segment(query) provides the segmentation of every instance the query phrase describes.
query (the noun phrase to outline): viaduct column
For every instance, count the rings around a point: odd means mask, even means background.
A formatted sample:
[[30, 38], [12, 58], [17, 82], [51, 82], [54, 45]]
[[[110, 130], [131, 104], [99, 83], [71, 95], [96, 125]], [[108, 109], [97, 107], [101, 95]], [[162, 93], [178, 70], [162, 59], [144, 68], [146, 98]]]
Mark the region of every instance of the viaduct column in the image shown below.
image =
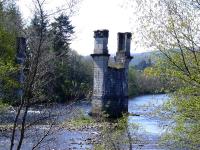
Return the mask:
[[123, 112], [128, 112], [128, 78], [129, 64], [133, 57], [132, 57], [130, 53], [131, 42], [132, 34], [130, 32], [126, 32], [124, 33], [118, 33], [118, 47], [116, 55], [116, 63], [122, 65], [125, 69], [124, 76], [125, 80], [123, 82], [124, 100], [123, 105]]
[[[22, 37], [17, 37], [17, 49], [16, 60], [18, 65], [19, 63], [20, 70], [19, 70], [17, 79], [21, 86], [22, 85], [23, 85], [25, 79], [24, 70], [23, 72], [24, 68], [24, 64], [26, 56], [25, 54], [26, 46], [26, 39]], [[20, 99], [23, 95], [23, 92], [22, 88], [19, 88], [17, 91], [17, 95]]]
[[94, 40], [95, 38], [94, 45], [94, 54], [91, 54], [94, 64], [94, 71], [93, 88], [92, 107], [92, 115], [96, 116], [97, 115], [101, 115], [103, 110], [103, 102], [105, 98], [106, 94], [106, 83], [108, 75], [108, 63], [109, 57], [107, 43], [108, 45], [108, 41], [109, 31], [107, 30], [96, 30], [98, 31], [94, 31]]

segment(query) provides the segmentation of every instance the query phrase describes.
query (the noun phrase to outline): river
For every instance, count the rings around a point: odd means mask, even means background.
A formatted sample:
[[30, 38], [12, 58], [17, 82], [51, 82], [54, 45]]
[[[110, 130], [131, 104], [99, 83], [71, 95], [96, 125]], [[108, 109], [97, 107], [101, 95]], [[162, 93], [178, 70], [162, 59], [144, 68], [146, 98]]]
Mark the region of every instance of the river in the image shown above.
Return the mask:
[[[129, 107], [128, 109], [130, 114], [128, 118], [128, 124], [136, 123], [139, 127], [135, 136], [139, 137], [140, 140], [133, 143], [133, 149], [165, 149], [159, 145], [159, 141], [161, 136], [165, 131], [168, 126], [169, 121], [163, 120], [158, 116], [153, 113], [165, 102], [170, 98], [164, 94], [160, 94], [158, 95], [148, 95], [140, 96], [133, 98], [129, 99]], [[90, 102], [85, 101], [81, 101], [70, 105], [66, 105], [56, 104], [56, 106], [52, 106], [44, 110], [49, 110], [55, 117], [56, 122], [52, 129], [51, 134], [46, 138], [38, 149], [43, 150], [49, 149], [52, 150], [84, 149], [93, 149], [93, 145], [90, 141], [94, 138], [98, 137], [98, 130], [94, 128], [87, 129], [83, 130], [68, 130], [64, 128], [59, 128], [58, 124], [68, 120], [69, 119], [75, 117], [78, 112], [82, 111], [86, 115], [90, 112], [91, 106]], [[33, 128], [31, 128], [28, 132], [22, 147], [23, 150], [27, 150], [31, 149], [35, 142], [39, 140], [39, 136], [49, 129], [49, 126], [45, 123], [41, 123], [38, 125], [34, 126], [34, 133], [32, 132]], [[0, 150], [7, 150], [9, 147], [9, 135], [1, 132], [0, 139]], [[33, 108], [28, 112], [30, 120], [42, 113], [44, 113], [41, 105], [41, 108]], [[7, 122], [1, 120], [1, 124], [9, 123], [8, 118]], [[10, 112], [11, 114], [15, 112]]]

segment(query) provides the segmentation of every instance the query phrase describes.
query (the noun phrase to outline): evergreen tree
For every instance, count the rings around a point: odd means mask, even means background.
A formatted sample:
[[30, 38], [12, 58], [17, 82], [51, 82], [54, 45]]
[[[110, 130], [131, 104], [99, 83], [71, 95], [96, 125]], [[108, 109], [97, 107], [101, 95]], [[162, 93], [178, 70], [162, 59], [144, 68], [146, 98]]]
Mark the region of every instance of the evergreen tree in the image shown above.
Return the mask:
[[0, 94], [0, 99], [12, 101], [14, 98], [13, 94], [14, 94], [12, 89], [16, 87], [17, 87], [17, 82], [12, 78], [16, 76], [16, 72], [18, 68], [15, 61], [16, 47], [16, 37], [20, 35], [22, 30], [23, 30], [22, 24], [22, 20], [20, 14], [14, 1], [1, 1], [0, 4]]
[[67, 52], [69, 51], [70, 41], [72, 40], [72, 36], [74, 33], [74, 28], [71, 23], [71, 21], [70, 21], [68, 16], [61, 14], [59, 17], [55, 18], [55, 22], [53, 23], [52, 24], [52, 31], [54, 36], [53, 39], [53, 50], [59, 54], [64, 53], [62, 52]]

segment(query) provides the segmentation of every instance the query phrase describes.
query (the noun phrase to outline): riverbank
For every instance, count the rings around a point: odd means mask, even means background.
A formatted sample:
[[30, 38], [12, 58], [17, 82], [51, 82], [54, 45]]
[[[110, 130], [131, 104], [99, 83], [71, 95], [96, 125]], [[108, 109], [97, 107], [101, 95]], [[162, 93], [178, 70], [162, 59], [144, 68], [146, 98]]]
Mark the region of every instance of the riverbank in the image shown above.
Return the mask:
[[[165, 95], [148, 95], [146, 96], [140, 96], [129, 100], [129, 111], [130, 115], [125, 117], [125, 120], [119, 120], [119, 123], [113, 122], [106, 122], [92, 119], [88, 114], [90, 112], [91, 106], [90, 102], [84, 101], [79, 102], [69, 105], [60, 105], [51, 106], [50, 108], [30, 109], [28, 113], [28, 118], [33, 118], [27, 120], [28, 123], [32, 122], [38, 119], [43, 119], [41, 122], [35, 124], [27, 130], [26, 134], [26, 138], [23, 144], [23, 148], [21, 149], [27, 150], [31, 149], [35, 142], [42, 136], [44, 131], [51, 129], [50, 133], [46, 138], [38, 149], [45, 150], [47, 145], [52, 149], [58, 149], [62, 150], [67, 149], [86, 149], [103, 148], [103, 146], [107, 147], [115, 145], [116, 146], [123, 146], [120, 148], [124, 148], [124, 144], [130, 148], [130, 142], [132, 149], [164, 149], [159, 143], [160, 138], [165, 131], [166, 130], [159, 125], [167, 124], [166, 119], [165, 121], [161, 120], [158, 116], [153, 115], [153, 112], [165, 102], [169, 97]], [[0, 139], [0, 149], [4, 150], [8, 149], [9, 141], [9, 136], [2, 133]], [[49, 118], [46, 116], [50, 115], [51, 119]], [[6, 125], [6, 122], [2, 123], [0, 123]], [[34, 135], [38, 135], [37, 137]]]

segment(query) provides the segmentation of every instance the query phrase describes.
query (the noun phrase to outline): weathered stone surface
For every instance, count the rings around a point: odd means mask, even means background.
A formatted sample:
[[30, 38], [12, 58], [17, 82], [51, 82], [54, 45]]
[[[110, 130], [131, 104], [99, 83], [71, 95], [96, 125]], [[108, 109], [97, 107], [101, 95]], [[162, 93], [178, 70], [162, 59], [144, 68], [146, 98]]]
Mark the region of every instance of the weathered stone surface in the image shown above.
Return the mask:
[[16, 59], [18, 64], [23, 64], [25, 60], [26, 54], [25, 55], [26, 45], [26, 39], [22, 37], [17, 37], [17, 45], [16, 43], [17, 47], [17, 52]]
[[103, 37], [108, 38], [109, 34], [109, 31], [105, 29], [103, 30], [98, 30], [94, 31], [94, 36], [95, 40], [96, 38], [100, 38]]
[[[24, 71], [24, 64], [26, 56], [25, 52], [26, 48], [26, 39], [22, 37], [17, 37], [17, 48], [16, 61], [18, 65], [19, 63], [20, 69], [21, 70], [19, 70], [17, 78], [19, 83], [22, 84], [24, 83], [25, 77], [23, 69]], [[22, 97], [23, 93], [23, 90], [21, 89], [17, 89], [17, 91], [16, 92], [18, 97]]]
[[103, 31], [98, 30], [96, 31], [94, 31], [94, 39], [95, 37], [94, 46], [94, 53], [97, 54], [108, 54], [108, 46], [107, 48], [108, 41], [109, 31], [107, 30], [101, 30]]
[[113, 66], [108, 66], [109, 60], [109, 56], [107, 47], [108, 41], [108, 30], [98, 30], [94, 32], [95, 43], [94, 54], [90, 55], [93, 57], [94, 65], [94, 76], [93, 89], [92, 112], [93, 115], [101, 115], [104, 113], [111, 117], [119, 117], [124, 113], [128, 112], [128, 71], [129, 63], [132, 58], [130, 55], [131, 33], [118, 33], [118, 50], [116, 54], [115, 61]]

